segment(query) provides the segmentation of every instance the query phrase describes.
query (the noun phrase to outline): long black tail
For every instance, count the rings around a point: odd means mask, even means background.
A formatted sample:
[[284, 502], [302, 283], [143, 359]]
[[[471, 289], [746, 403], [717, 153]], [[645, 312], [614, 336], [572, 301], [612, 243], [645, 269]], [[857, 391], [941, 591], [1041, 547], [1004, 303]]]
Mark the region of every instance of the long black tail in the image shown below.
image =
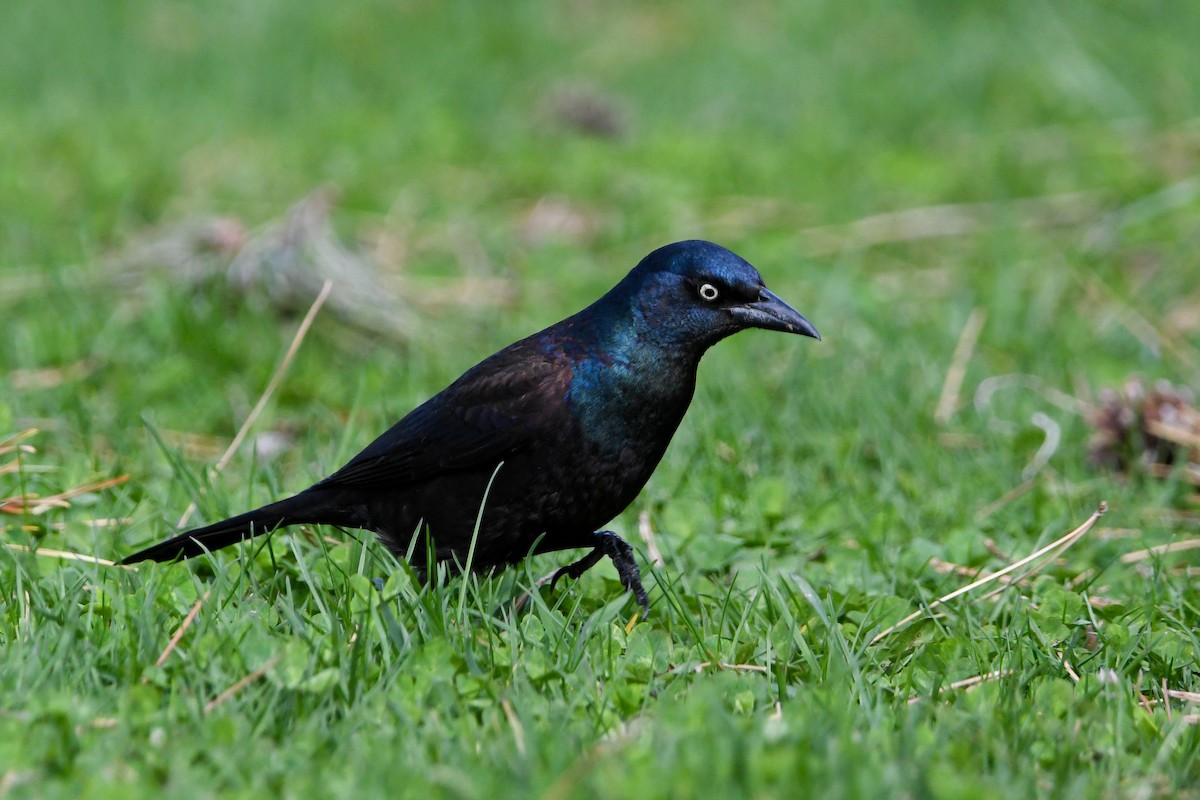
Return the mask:
[[229, 546], [244, 540], [268, 533], [280, 527], [305, 523], [342, 525], [349, 527], [363, 527], [356, 508], [333, 502], [324, 492], [308, 490], [299, 494], [207, 526], [184, 532], [168, 540], [144, 549], [121, 560], [121, 565], [145, 561], [165, 562], [181, 558], [186, 559]]

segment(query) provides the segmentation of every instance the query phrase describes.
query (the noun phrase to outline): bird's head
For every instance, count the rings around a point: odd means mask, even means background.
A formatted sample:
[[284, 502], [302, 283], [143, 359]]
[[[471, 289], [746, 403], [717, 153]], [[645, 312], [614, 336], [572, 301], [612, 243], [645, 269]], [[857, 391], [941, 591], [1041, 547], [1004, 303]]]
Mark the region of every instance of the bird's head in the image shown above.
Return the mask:
[[692, 346], [702, 351], [721, 339], [747, 328], [758, 328], [799, 334], [820, 339], [818, 332], [806, 318], [766, 288], [758, 271], [749, 263], [729, 250], [710, 242], [692, 240], [674, 243], [655, 250], [645, 257], [611, 293], [630, 304], [639, 329], [639, 338], [650, 337], [670, 346]]

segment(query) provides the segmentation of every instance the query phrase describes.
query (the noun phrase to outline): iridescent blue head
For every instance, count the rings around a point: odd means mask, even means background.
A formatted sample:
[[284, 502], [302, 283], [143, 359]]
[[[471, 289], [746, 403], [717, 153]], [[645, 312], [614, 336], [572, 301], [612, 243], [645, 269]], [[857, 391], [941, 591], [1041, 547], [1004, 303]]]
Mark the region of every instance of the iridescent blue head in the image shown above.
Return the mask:
[[707, 241], [691, 240], [667, 245], [648, 254], [601, 302], [611, 310], [615, 304], [627, 308], [626, 325], [632, 323], [638, 343], [685, 349], [698, 355], [721, 339], [747, 328], [759, 328], [799, 334], [820, 339], [818, 332], [802, 315], [766, 288], [758, 271], [749, 263], [729, 250]]

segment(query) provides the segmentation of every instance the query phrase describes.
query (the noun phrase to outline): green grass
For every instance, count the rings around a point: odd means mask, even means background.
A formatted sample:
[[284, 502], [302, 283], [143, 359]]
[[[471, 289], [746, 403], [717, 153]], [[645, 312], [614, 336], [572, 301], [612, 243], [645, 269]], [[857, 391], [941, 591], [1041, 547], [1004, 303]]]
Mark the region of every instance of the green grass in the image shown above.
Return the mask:
[[[33, 427], [36, 452], [0, 455], [0, 496], [47, 495], [128, 472], [130, 481], [36, 515], [0, 515], [4, 542], [112, 558], [167, 535], [192, 499], [207, 520], [308, 485], [482, 356], [588, 303], [653, 246], [684, 237], [714, 238], [744, 255], [823, 332], [823, 343], [749, 332], [707, 355], [694, 405], [651, 484], [612, 527], [638, 544], [637, 515], [647, 513], [666, 563], [645, 569], [653, 614], [642, 624], [607, 563], [512, 614], [512, 600], [566, 557], [542, 557], [490, 580], [450, 581], [425, 591], [366, 535], [338, 544], [293, 532], [186, 565], [126, 571], [0, 549], [0, 793], [18, 797], [264, 796], [565, 797], [1200, 797], [1200, 709], [1163, 691], [1200, 691], [1196, 550], [1126, 565], [1122, 553], [1200, 534], [1184, 480], [1118, 479], [1086, 468], [1088, 425], [1042, 390], [1008, 387], [978, 410], [971, 396], [988, 377], [1023, 373], [1082, 400], [1134, 373], [1200, 388], [1200, 191], [1200, 6], [1172, 3], [747, 3], [509, 3], [12, 3], [0, 7], [0, 438]], [[356, 333], [323, 312], [257, 430], [291, 431], [293, 446], [271, 461], [241, 453], [224, 472], [181, 444], [180, 431], [228, 443], [271, 375], [298, 321], [218, 284], [196, 289], [164, 272], [125, 286], [108, 280], [110, 260], [157, 226], [221, 213], [261, 226], [316, 185], [339, 186], [335, 224], [348, 241], [400, 243], [376, 251], [385, 269], [405, 271], [422, 326], [405, 344]], [[990, 571], [1027, 553], [1080, 524], [1103, 498], [1111, 506], [1100, 527], [1039, 574], [991, 600], [962, 599], [872, 645], [875, 633], [970, 579], [934, 570], [931, 558]], [[966, 233], [917, 237], [913, 221], [868, 247], [837, 225], [916, 207], [989, 202]], [[574, 85], [612, 98], [626, 123], [618, 139], [591, 138], [554, 122], [553, 97]], [[967, 368], [959, 411], [944, 427], [932, 418], [959, 334], [974, 309], [988, 316]], [[549, 195], [588, 218], [584, 231], [530, 239], [521, 226], [529, 209]], [[512, 287], [508, 301], [439, 305], [420, 301], [481, 273]], [[1016, 486], [1043, 440], [1036, 411], [1057, 421], [1062, 441], [1025, 493], [981, 516]], [[1014, 199], [1080, 193], [1066, 225], [1035, 225]], [[195, 620], [161, 667], [155, 662], [200, 596]], [[1006, 677], [963, 690], [948, 684], [1000, 670]], [[39, 385], [28, 371], [83, 365]]]

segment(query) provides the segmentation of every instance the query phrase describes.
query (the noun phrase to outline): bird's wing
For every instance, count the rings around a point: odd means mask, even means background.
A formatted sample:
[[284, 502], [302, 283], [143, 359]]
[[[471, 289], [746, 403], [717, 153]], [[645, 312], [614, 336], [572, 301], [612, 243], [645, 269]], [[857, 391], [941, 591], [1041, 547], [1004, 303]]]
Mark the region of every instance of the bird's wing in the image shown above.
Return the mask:
[[398, 486], [454, 472], [492, 466], [527, 447], [560, 424], [554, 415], [565, 413], [563, 403], [571, 378], [570, 366], [521, 342], [481, 362], [444, 390], [407, 415], [321, 484], [361, 486], [387, 484]]

